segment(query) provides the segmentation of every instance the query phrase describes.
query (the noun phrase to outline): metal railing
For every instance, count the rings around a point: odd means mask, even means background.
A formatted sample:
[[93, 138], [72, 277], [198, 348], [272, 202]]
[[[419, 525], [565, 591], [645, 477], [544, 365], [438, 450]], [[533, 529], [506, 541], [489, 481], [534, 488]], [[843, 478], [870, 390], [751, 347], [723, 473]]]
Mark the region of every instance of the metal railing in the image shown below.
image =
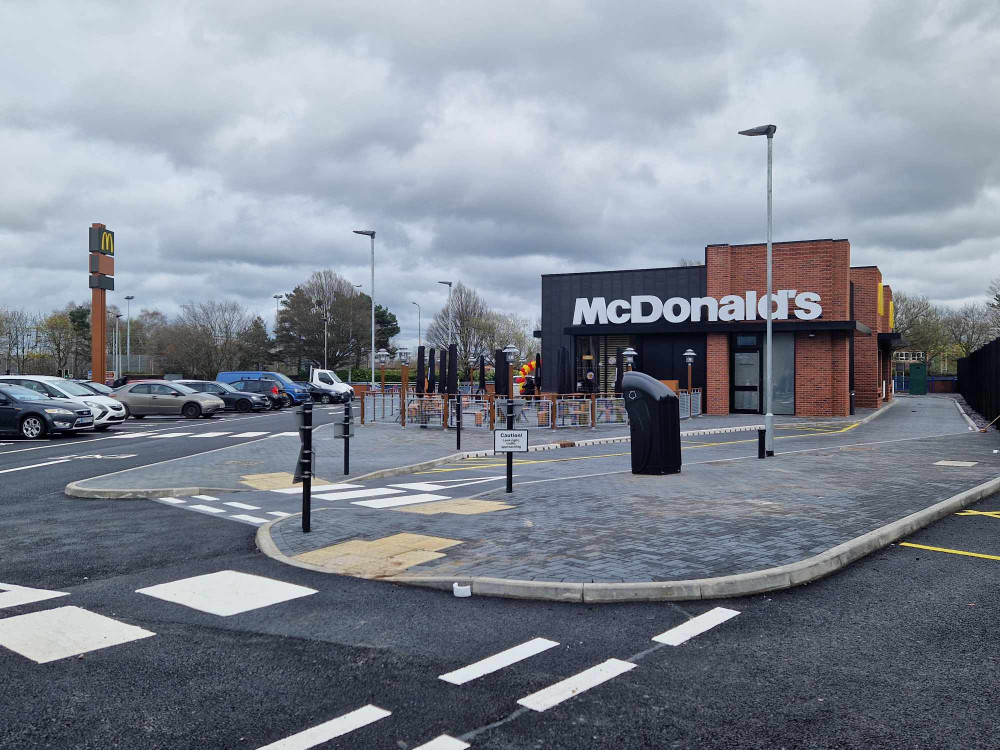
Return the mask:
[[[461, 395], [462, 415], [462, 429], [491, 429], [490, 414], [490, 398], [482, 396]], [[457, 399], [453, 397], [449, 400], [448, 419], [448, 427], [457, 427]]]
[[387, 393], [368, 393], [363, 396], [364, 403], [362, 413], [366, 422], [400, 422], [400, 393]]
[[426, 394], [422, 395], [408, 395], [406, 401], [406, 424], [415, 426], [436, 427], [440, 428], [444, 426], [445, 396], [441, 394]]

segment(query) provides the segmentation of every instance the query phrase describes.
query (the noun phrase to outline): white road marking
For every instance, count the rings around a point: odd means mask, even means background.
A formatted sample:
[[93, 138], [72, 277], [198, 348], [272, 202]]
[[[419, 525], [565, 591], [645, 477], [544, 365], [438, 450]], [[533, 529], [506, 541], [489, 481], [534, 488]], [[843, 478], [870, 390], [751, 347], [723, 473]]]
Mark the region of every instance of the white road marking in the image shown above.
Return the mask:
[[447, 496], [431, 494], [418, 494], [406, 496], [399, 498], [387, 498], [353, 502], [352, 504], [377, 509], [389, 508], [429, 502], [439, 500], [444, 500], [451, 499]]
[[245, 432], [243, 433], [233, 434], [229, 437], [236, 438], [244, 438], [257, 437], [268, 434], [267, 432]]
[[268, 522], [268, 519], [250, 515], [244, 514], [233, 514], [232, 518], [257, 524], [264, 523]]
[[558, 643], [544, 638], [536, 638], [496, 654], [454, 671], [439, 676], [439, 679], [455, 685], [461, 685], [483, 676], [499, 670], [559, 645]]
[[150, 434], [150, 438], [171, 438], [191, 436], [193, 434], [189, 432], [177, 432], [173, 433], [158, 433]]
[[285, 512], [277, 511], [271, 511], [266, 514], [274, 516], [281, 518], [288, 517], [293, 514]]
[[[311, 491], [313, 493], [345, 489], [355, 489], [363, 487], [361, 485], [345, 483], [335, 484], [316, 485], [312, 486]], [[293, 487], [272, 490], [273, 492], [285, 494], [301, 494], [301, 484]]]
[[186, 504], [185, 500], [172, 497], [162, 497], [155, 499], [161, 502], [174, 505]]
[[391, 487], [407, 490], [414, 490], [427, 492], [432, 491], [439, 491], [447, 488], [444, 485], [432, 483], [420, 482], [414, 483], [396, 484], [388, 485]]
[[197, 576], [140, 589], [136, 592], [216, 615], [226, 617], [317, 593], [314, 589], [259, 576], [228, 570]]
[[636, 667], [636, 664], [615, 659], [608, 660], [542, 690], [518, 700], [518, 704], [538, 712], [542, 712], [566, 700], [618, 676]]
[[306, 750], [315, 746], [356, 730], [391, 715], [391, 712], [369, 704], [349, 713], [293, 735], [262, 747], [257, 750]]
[[941, 466], [956, 467], [970, 467], [974, 466], [979, 462], [971, 461], [940, 460], [933, 465]]
[[2, 470], [0, 470], [0, 474], [20, 471], [52, 465], [67, 462], [73, 459], [69, 458], [65, 458], [32, 465], [25, 466]]
[[669, 645], [676, 646], [727, 621], [741, 613], [734, 610], [721, 607], [717, 607], [709, 611], [691, 619], [684, 623], [652, 638], [653, 641]]
[[106, 439], [128, 439], [140, 437], [147, 437], [152, 436], [157, 433], [148, 432], [147, 430], [142, 432], [132, 432], [128, 434], [124, 434], [116, 435]]
[[197, 505], [188, 505], [184, 507], [187, 509], [191, 509], [198, 510], [210, 513], [216, 514], [225, 512], [223, 509], [211, 506], [205, 505], [195, 504]]
[[242, 503], [233, 501], [231, 502], [224, 502], [223, 505], [245, 510], [260, 510], [260, 507]]
[[387, 488], [369, 488], [343, 492], [321, 494], [312, 496], [325, 500], [352, 500], [358, 498], [371, 497], [375, 497], [387, 495], [403, 494], [403, 490]]
[[465, 750], [471, 746], [467, 743], [447, 735], [441, 735], [427, 743], [421, 745], [413, 750]]
[[232, 434], [226, 430], [225, 432], [217, 432], [195, 433], [192, 437], [201, 438], [208, 438], [225, 436]]
[[289, 436], [299, 436], [299, 431], [289, 431], [288, 432], [284, 432], [276, 433], [270, 437]]
[[67, 592], [62, 592], [24, 587], [11, 584], [0, 583], [0, 609], [24, 605], [59, 597], [69, 595]]
[[203, 495], [194, 495], [193, 498], [206, 501], [216, 501], [219, 499], [215, 496]]
[[12, 617], [0, 620], [0, 645], [40, 664], [49, 662], [153, 636], [155, 633], [73, 606], [63, 607]]

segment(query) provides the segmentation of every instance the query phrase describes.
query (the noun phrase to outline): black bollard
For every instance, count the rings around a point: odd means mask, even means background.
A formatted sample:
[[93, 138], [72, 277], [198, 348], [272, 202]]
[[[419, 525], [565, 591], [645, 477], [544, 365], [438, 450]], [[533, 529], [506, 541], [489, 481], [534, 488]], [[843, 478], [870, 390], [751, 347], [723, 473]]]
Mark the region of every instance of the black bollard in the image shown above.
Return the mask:
[[762, 429], [758, 429], [758, 459], [764, 459], [766, 456], [766, 430]]

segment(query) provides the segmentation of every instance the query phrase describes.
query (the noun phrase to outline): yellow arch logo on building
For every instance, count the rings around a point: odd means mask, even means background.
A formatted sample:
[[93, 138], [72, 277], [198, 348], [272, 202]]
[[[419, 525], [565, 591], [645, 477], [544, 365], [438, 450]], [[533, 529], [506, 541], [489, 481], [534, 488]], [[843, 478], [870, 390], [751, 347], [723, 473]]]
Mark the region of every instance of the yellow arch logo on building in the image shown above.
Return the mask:
[[109, 255], [114, 255], [114, 236], [112, 232], [106, 231], [102, 231], [100, 249], [101, 252]]

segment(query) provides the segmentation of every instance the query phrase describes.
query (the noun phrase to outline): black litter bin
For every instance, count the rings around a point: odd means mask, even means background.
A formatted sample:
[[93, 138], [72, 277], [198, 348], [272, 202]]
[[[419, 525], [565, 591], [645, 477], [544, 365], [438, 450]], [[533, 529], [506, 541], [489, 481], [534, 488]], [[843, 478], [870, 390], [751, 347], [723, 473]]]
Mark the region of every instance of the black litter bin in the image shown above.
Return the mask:
[[626, 372], [623, 378], [622, 387], [630, 424], [632, 472], [636, 474], [657, 474], [680, 473], [681, 467], [679, 401], [676, 394], [662, 383], [646, 374], [637, 372]]

